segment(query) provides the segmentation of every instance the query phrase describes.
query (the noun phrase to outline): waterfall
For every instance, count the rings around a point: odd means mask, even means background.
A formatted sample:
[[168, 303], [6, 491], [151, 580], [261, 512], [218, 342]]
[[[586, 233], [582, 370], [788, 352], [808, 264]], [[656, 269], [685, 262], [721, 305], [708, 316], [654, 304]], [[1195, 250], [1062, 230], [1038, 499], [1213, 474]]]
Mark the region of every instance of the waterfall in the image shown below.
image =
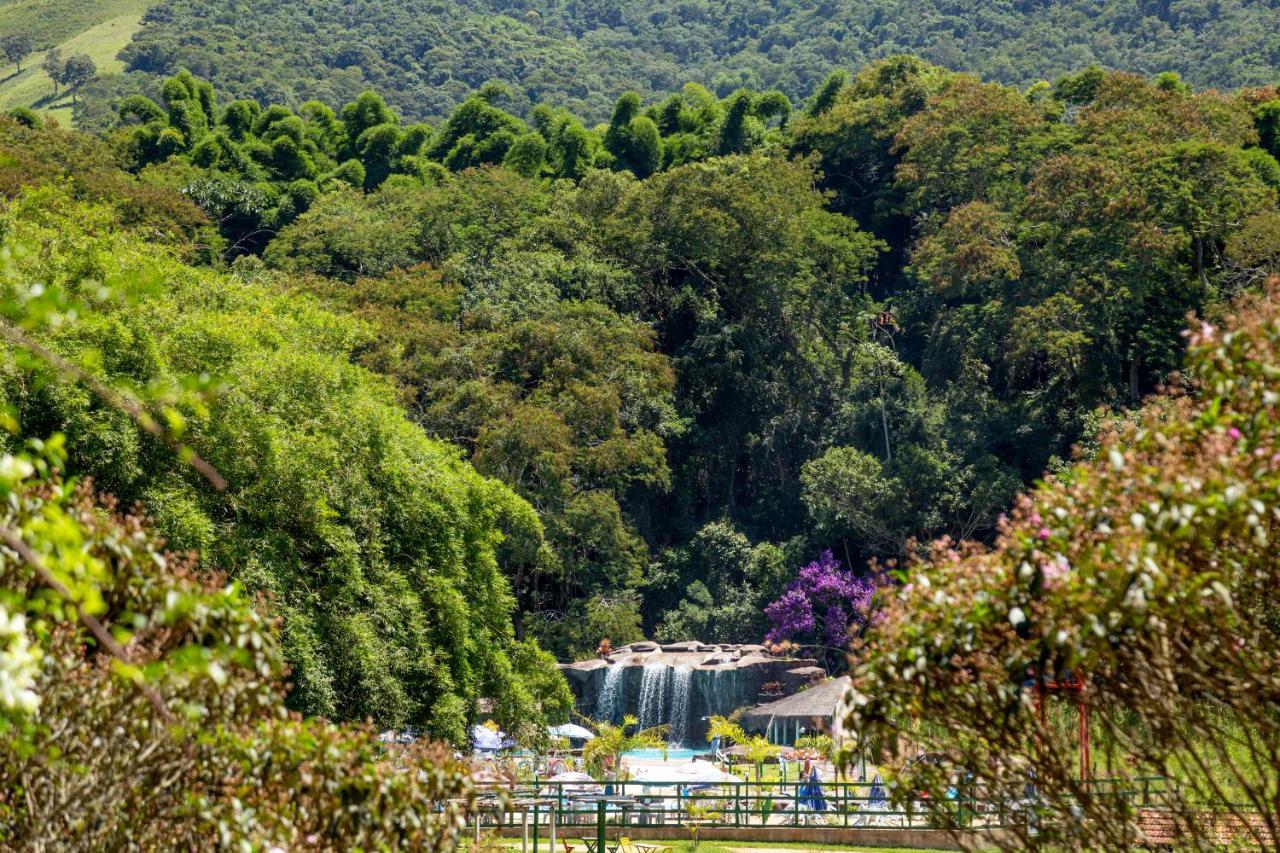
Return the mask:
[[667, 715], [666, 703], [667, 697], [667, 686], [671, 679], [671, 666], [664, 664], [646, 664], [643, 668], [639, 707], [640, 728], [648, 728], [661, 725], [666, 721]]
[[745, 704], [739, 695], [740, 670], [736, 668], [714, 670], [710, 674], [710, 686], [708, 698], [709, 713], [724, 715], [732, 713], [741, 704]]
[[595, 718], [602, 721], [611, 722], [622, 713], [622, 693], [624, 668], [619, 662], [610, 665], [605, 675], [604, 682], [598, 697]]
[[693, 672], [691, 667], [674, 667], [671, 677], [671, 723], [670, 742], [675, 745], [684, 745], [688, 738]]

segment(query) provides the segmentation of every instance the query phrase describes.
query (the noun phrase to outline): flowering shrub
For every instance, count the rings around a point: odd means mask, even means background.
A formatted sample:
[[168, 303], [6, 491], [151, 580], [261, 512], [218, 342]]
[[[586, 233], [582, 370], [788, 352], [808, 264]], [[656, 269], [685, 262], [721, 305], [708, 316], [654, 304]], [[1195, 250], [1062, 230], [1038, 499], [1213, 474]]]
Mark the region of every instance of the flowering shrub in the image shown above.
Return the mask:
[[778, 599], [767, 606], [765, 612], [773, 626], [766, 635], [766, 643], [772, 644], [791, 639], [805, 640], [821, 645], [843, 647], [848, 641], [851, 627], [863, 620], [875, 589], [874, 581], [854, 576], [852, 571], [841, 566], [829, 550], [822, 553], [819, 559], [803, 566]]
[[[899, 793], [924, 791], [940, 825], [958, 826], [944, 793], [956, 783], [975, 793], [1006, 797], [1027, 820], [1015, 824], [1011, 847], [1056, 840], [1075, 849], [1122, 849], [1144, 839], [1132, 797], [1117, 794], [1144, 773], [1173, 776], [1158, 804], [1187, 844], [1222, 844], [1224, 820], [1205, 820], [1205, 809], [1231, 812], [1236, 843], [1269, 847], [1280, 835], [1280, 691], [1280, 550], [1276, 539], [1280, 502], [1280, 280], [1265, 297], [1247, 298], [1221, 329], [1199, 321], [1188, 335], [1189, 394], [1175, 389], [1102, 437], [1098, 453], [1023, 498], [1002, 525], [994, 548], [940, 541], [906, 571], [911, 581], [884, 599], [884, 613], [854, 646], [854, 687], [844, 725], [891, 772]], [[1090, 767], [1079, 768], [1074, 735], [1060, 735], [1050, 716], [1036, 713], [1037, 682], [1082, 678], [1099, 748]], [[944, 754], [942, 761], [910, 761], [919, 750]], [[1081, 780], [1081, 776], [1111, 776], [1120, 782], [1103, 785]]]
[[[0, 554], [0, 661], [0, 848], [73, 847], [77, 849], [202, 849], [280, 845], [289, 849], [449, 849], [455, 845], [471, 792], [468, 781], [443, 748], [424, 745], [393, 756], [385, 756], [372, 731], [302, 720], [283, 711], [283, 661], [273, 627], [238, 587], [198, 570], [192, 560], [167, 553], [141, 516], [119, 512], [110, 500], [96, 497], [86, 485], [69, 486], [27, 464], [0, 466], [16, 473], [0, 479], [6, 509], [0, 512], [0, 530], [18, 535]], [[59, 459], [34, 457], [45, 472]], [[104, 628], [103, 640], [90, 624]]]

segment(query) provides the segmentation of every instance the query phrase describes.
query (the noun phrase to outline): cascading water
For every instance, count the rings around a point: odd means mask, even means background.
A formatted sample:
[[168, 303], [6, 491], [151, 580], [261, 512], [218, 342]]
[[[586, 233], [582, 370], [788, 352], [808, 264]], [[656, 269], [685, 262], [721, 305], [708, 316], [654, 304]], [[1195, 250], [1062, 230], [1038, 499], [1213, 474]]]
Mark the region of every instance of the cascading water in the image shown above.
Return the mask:
[[613, 664], [607, 669], [597, 702], [595, 718], [599, 720], [612, 722], [622, 711], [622, 694], [624, 667], [620, 664]]
[[722, 669], [711, 672], [709, 705], [713, 713], [725, 714], [730, 712], [737, 707], [737, 685], [739, 673], [737, 669]]
[[644, 727], [670, 724], [669, 742], [706, 750], [705, 737], [711, 716], [732, 714], [736, 709], [759, 704], [764, 684], [782, 683], [788, 690], [804, 677], [800, 673], [813, 671], [816, 660], [770, 655], [758, 645], [708, 644], [692, 641], [674, 642], [662, 645], [647, 641], [630, 644], [605, 656], [561, 665], [575, 695], [575, 708], [586, 716], [615, 725], [633, 714]]
[[673, 744], [682, 745], [688, 740], [693, 671], [692, 667], [675, 667], [671, 674], [671, 726], [670, 739]]
[[643, 669], [640, 694], [639, 715], [641, 728], [649, 728], [661, 725], [667, 720], [667, 687], [671, 679], [672, 668], [665, 664], [645, 664]]

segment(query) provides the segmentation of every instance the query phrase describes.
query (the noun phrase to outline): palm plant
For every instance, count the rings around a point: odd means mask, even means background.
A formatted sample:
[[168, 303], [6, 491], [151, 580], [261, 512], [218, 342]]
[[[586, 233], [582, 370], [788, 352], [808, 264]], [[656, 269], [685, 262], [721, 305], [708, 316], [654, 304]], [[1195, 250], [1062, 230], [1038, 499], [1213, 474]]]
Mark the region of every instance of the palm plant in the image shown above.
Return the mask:
[[620, 766], [622, 754], [633, 750], [656, 748], [665, 750], [670, 726], [666, 725], [632, 731], [640, 723], [634, 715], [625, 715], [620, 726], [600, 721], [597, 725], [596, 737], [587, 743], [583, 751], [583, 759], [592, 775], [600, 776], [609, 769], [616, 774]]
[[757, 783], [761, 780], [763, 762], [777, 755], [783, 751], [782, 747], [771, 743], [763, 735], [748, 735], [739, 724], [723, 716], [712, 716], [707, 736], [708, 742], [718, 737], [727, 740], [743, 748], [744, 757], [754, 765]]

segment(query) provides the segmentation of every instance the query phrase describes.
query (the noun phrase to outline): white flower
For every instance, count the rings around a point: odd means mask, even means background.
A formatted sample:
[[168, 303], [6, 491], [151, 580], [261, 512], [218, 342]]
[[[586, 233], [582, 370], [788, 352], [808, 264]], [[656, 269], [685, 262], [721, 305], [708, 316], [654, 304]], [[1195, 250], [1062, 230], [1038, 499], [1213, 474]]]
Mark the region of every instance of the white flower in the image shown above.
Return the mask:
[[1141, 585], [1137, 584], [1131, 586], [1125, 597], [1125, 605], [1136, 612], [1141, 613], [1145, 611], [1147, 607], [1146, 595]]
[[1016, 628], [1025, 622], [1026, 622], [1026, 617], [1024, 612], [1020, 607], [1016, 606], [1009, 611], [1009, 620], [1012, 626]]
[[21, 613], [10, 616], [4, 607], [0, 604], [0, 708], [21, 711], [27, 713], [35, 711], [39, 703], [39, 696], [33, 689], [38, 671], [39, 652], [31, 648], [25, 630], [25, 617]]
[[30, 477], [34, 471], [34, 467], [28, 460], [5, 453], [0, 459], [0, 480], [15, 483]]
[[227, 679], [226, 671], [215, 661], [208, 666], [208, 674], [215, 684], [220, 687], [224, 685]]

